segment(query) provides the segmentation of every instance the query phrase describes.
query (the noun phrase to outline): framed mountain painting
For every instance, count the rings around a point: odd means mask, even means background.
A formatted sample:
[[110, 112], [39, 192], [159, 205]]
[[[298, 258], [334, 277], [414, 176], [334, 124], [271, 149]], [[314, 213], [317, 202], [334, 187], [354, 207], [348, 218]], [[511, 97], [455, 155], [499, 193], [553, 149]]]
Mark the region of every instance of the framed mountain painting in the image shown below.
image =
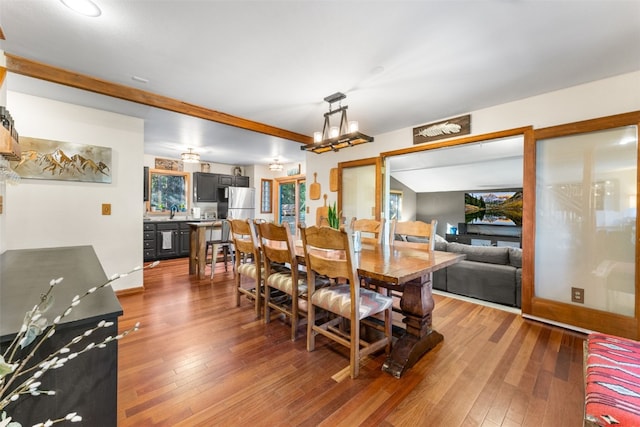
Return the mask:
[[21, 151], [20, 160], [11, 162], [12, 169], [22, 178], [75, 181], [106, 183], [111, 183], [112, 148], [82, 144], [41, 139], [21, 136], [19, 140]]

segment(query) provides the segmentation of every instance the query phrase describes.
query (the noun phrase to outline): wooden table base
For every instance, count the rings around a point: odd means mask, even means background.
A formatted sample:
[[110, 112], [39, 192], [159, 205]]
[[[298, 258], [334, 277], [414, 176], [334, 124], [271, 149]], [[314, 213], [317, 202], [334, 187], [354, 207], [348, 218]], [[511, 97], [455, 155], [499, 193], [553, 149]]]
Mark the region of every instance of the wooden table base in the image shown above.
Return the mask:
[[414, 365], [424, 354], [433, 348], [444, 339], [443, 335], [432, 329], [432, 312], [435, 304], [432, 295], [431, 273], [405, 284], [400, 303], [400, 307], [405, 315], [403, 321], [406, 325], [406, 333], [394, 343], [390, 354], [381, 369], [399, 379], [407, 369]]

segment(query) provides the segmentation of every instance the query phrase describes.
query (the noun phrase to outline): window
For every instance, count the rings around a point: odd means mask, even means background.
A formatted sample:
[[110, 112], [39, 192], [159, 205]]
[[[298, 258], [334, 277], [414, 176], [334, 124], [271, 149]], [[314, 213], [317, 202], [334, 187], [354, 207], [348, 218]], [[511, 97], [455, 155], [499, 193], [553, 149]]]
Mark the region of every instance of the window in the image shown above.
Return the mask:
[[189, 172], [180, 172], [152, 169], [150, 172], [150, 196], [147, 209], [152, 212], [159, 212], [168, 211], [175, 205], [179, 211], [186, 212], [188, 205], [188, 198], [189, 176]]
[[399, 221], [402, 220], [401, 211], [402, 213], [402, 198], [403, 194], [402, 191], [390, 190], [389, 199], [389, 219], [393, 220], [394, 219]]
[[269, 179], [262, 179], [261, 182], [261, 213], [272, 213], [272, 195], [273, 181]]

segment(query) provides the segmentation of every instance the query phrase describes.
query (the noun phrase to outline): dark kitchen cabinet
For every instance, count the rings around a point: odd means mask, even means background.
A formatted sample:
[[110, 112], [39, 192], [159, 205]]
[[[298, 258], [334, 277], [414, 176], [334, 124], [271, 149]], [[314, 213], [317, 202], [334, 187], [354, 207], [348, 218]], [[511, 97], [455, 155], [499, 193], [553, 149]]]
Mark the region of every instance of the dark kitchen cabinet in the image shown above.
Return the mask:
[[180, 222], [178, 225], [179, 234], [178, 235], [178, 257], [188, 257], [190, 253], [190, 227], [187, 222]]
[[249, 177], [247, 176], [234, 176], [234, 185], [232, 186], [239, 187], [249, 187]]
[[225, 189], [229, 187], [249, 187], [249, 176], [237, 176], [221, 174], [193, 172], [193, 198], [194, 202], [221, 202], [226, 201], [226, 194]]
[[149, 201], [149, 167], [144, 167], [143, 184], [143, 201]]
[[194, 221], [145, 221], [143, 225], [144, 238], [143, 243], [144, 251], [143, 256], [145, 262], [161, 259], [184, 257], [188, 257], [190, 253], [190, 228], [189, 223]]
[[218, 195], [218, 174], [195, 172], [193, 174], [193, 198], [194, 202], [217, 202], [218, 200], [217, 193]]
[[143, 257], [144, 261], [151, 261], [156, 259], [156, 229], [155, 224], [146, 222], [143, 225], [143, 233], [144, 237], [143, 244]]
[[225, 187], [234, 186], [234, 178], [236, 177], [229, 175], [224, 175], [220, 174], [219, 176], [218, 174], [218, 186], [223, 188]]
[[175, 222], [168, 223], [162, 222], [156, 224], [156, 258], [166, 258], [177, 257], [179, 253], [179, 240], [178, 236], [179, 224]]

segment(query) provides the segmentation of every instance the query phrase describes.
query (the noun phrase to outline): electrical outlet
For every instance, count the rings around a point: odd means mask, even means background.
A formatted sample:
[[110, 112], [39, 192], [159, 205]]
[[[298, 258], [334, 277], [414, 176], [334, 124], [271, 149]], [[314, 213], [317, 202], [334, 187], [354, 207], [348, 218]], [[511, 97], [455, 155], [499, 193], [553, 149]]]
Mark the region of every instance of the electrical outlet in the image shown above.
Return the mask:
[[102, 215], [111, 215], [111, 204], [105, 203], [103, 204], [102, 205]]
[[572, 287], [571, 290], [571, 301], [574, 302], [583, 304], [584, 302], [584, 290], [585, 289], [581, 288]]

